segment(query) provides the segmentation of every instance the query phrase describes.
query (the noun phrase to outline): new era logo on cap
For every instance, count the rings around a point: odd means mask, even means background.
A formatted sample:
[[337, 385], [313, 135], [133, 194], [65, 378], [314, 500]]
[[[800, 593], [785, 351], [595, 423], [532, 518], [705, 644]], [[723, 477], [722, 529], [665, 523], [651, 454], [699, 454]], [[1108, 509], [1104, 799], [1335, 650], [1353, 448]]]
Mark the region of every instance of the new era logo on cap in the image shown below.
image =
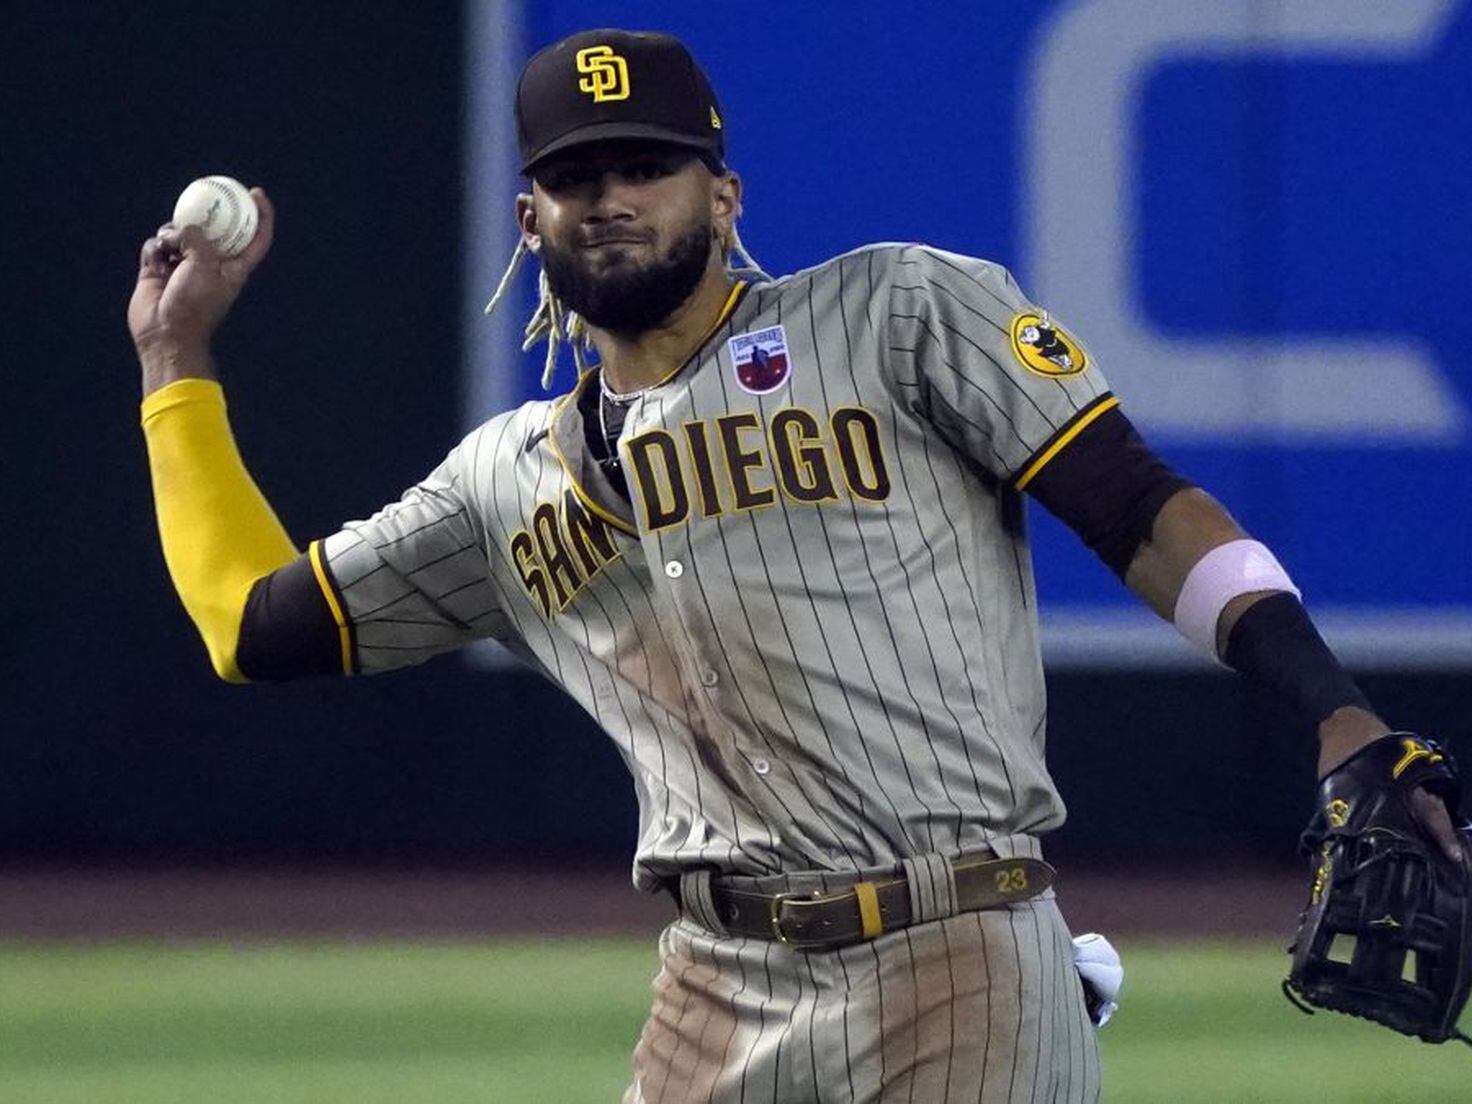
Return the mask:
[[518, 84], [515, 110], [523, 173], [529, 173], [544, 159], [582, 144], [619, 139], [634, 139], [672, 143], [695, 150], [715, 172], [724, 166], [724, 130], [720, 108], [706, 75], [679, 39], [660, 33], [602, 29], [575, 34], [538, 52], [525, 65]]

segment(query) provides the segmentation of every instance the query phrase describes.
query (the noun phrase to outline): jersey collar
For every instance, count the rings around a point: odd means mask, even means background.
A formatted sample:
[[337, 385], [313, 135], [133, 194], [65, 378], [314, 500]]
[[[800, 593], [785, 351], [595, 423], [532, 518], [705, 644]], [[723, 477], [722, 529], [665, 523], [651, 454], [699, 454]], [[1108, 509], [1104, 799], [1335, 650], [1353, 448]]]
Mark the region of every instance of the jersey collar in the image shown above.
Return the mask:
[[[581, 375], [571, 391], [558, 400], [553, 410], [546, 440], [579, 500], [600, 519], [632, 537], [638, 535], [630, 504], [615, 490], [586, 448], [582, 413], [577, 400], [587, 386], [597, 386], [596, 377], [600, 369], [596, 365]], [[732, 288], [717, 317], [687, 358], [680, 365], [648, 388], [653, 390], [671, 382], [702, 357], [715, 334], [729, 319], [744, 298], [750, 286], [746, 280], [739, 280]]]

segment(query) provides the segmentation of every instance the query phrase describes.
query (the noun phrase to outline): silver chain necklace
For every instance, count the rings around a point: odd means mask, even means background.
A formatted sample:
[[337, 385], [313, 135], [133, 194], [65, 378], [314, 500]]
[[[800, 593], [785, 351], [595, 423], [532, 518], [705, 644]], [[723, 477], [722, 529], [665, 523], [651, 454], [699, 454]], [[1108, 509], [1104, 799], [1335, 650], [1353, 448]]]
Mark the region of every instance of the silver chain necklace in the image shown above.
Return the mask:
[[604, 369], [600, 367], [598, 373], [600, 390], [603, 397], [615, 403], [626, 406], [647, 393], [655, 385], [648, 385], [623, 393], [613, 391], [608, 383]]
[[602, 367], [598, 371], [600, 391], [598, 406], [599, 427], [608, 454], [601, 463], [608, 468], [615, 469], [619, 467], [618, 438], [622, 434], [623, 422], [621, 418], [616, 434], [611, 435], [608, 426], [606, 412], [610, 403], [622, 408], [626, 408], [650, 390], [648, 386], [626, 393], [615, 392], [608, 386]]

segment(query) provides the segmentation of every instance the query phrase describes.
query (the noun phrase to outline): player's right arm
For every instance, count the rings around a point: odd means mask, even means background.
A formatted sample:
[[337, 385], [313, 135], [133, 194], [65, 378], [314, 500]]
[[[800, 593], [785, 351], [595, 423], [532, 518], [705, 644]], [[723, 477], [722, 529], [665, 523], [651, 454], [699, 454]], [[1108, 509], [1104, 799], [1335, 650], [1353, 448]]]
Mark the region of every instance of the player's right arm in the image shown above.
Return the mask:
[[145, 243], [127, 316], [142, 370], [143, 417], [161, 541], [172, 580], [221, 677], [234, 683], [359, 670], [363, 650], [374, 650], [373, 670], [402, 666], [500, 629], [500, 617], [472, 514], [459, 494], [458, 449], [435, 473], [378, 514], [300, 552], [245, 467], [234, 440], [210, 350], [212, 335], [271, 245], [275, 213], [263, 191], [253, 189], [261, 217], [256, 237], [238, 258], [222, 258], [197, 229], [166, 226]]

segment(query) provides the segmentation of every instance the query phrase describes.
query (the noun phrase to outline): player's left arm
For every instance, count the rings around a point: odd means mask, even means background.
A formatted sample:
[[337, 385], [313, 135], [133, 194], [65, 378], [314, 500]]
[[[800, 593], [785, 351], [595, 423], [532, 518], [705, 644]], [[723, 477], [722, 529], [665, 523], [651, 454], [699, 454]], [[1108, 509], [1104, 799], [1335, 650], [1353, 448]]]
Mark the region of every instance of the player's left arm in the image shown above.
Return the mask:
[[[1117, 408], [1081, 431], [1031, 479], [1028, 491], [1081, 536], [1141, 600], [1199, 648], [1254, 683], [1269, 688], [1315, 725], [1320, 744], [1319, 773], [1322, 777], [1363, 748], [1391, 732], [1317, 631], [1290, 576], [1267, 547], [1251, 538], [1212, 496], [1171, 471], [1148, 447]], [[1415, 796], [1421, 821], [1454, 861], [1460, 847], [1442, 800], [1421, 789]]]
[[1315, 628], [1289, 575], [1267, 548], [1252, 539], [1211, 495], [1188, 485], [1163, 502], [1123, 573], [1126, 585], [1159, 616], [1173, 624], [1204, 651], [1250, 679], [1274, 689], [1319, 729], [1321, 747], [1319, 769], [1323, 774], [1364, 745], [1390, 732]]
[[[1209, 495], [1169, 468], [1142, 440], [1086, 348], [1048, 311], [1031, 302], [1004, 267], [916, 244], [876, 255], [888, 268], [890, 288], [885, 369], [894, 400], [1010, 491], [1028, 493], [1071, 528], [1139, 597], [1207, 654], [1292, 702], [1319, 731], [1321, 773], [1329, 770], [1389, 731], [1314, 628], [1292, 580], [1268, 548], [1250, 538]], [[1440, 842], [1455, 850], [1446, 811], [1438, 802], [1426, 819]]]

